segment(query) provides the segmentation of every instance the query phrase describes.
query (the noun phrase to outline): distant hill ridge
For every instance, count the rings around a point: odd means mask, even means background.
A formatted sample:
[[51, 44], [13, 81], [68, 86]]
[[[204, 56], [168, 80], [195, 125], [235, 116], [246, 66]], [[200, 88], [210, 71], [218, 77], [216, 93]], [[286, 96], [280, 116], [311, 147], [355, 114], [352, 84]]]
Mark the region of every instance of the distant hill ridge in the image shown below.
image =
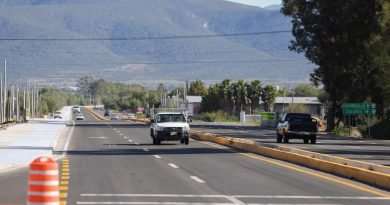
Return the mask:
[[[225, 78], [240, 79], [258, 79], [268, 82], [307, 81], [309, 73], [313, 67], [303, 57], [287, 50], [291, 36], [290, 32], [262, 35], [253, 35], [230, 37], [223, 34], [239, 34], [275, 31], [287, 31], [291, 29], [290, 20], [276, 11], [242, 5], [221, 0], [0, 0], [0, 38], [77, 38], [82, 39], [105, 38], [112, 39], [108, 41], [0, 41], [0, 59], [6, 58], [9, 63], [9, 79], [20, 82], [31, 81], [61, 85], [72, 85], [79, 78], [85, 75], [117, 81], [142, 84], [153, 86], [161, 82], [168, 84], [183, 84], [184, 80], [201, 79], [211, 83]], [[201, 38], [203, 37], [159, 39], [149, 39], [147, 37], [198, 36], [201, 35], [217, 35], [217, 37]], [[141, 38], [147, 39], [121, 41], [113, 39], [121, 38]]]

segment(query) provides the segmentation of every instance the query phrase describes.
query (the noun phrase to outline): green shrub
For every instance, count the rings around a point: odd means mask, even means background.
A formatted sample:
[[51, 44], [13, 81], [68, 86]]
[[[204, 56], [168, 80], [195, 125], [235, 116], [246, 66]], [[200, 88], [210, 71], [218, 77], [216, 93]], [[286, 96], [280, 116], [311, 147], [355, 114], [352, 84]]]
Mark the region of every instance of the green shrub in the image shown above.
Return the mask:
[[238, 118], [220, 110], [219, 110], [215, 112], [209, 112], [203, 113], [203, 117], [202, 120], [209, 122], [237, 122], [238, 120]]
[[331, 132], [335, 135], [340, 136], [349, 136], [349, 128], [347, 127], [337, 127]]

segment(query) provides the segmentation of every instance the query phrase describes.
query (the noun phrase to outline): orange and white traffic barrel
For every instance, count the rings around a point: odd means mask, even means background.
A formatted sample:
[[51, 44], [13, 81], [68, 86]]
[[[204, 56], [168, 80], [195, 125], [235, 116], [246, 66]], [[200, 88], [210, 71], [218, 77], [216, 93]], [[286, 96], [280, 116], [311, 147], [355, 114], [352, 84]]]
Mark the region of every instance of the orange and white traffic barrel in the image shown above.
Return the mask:
[[33, 161], [30, 165], [30, 170], [28, 180], [28, 188], [27, 205], [60, 205], [59, 194], [59, 170], [57, 162], [51, 158], [47, 157], [39, 157]]

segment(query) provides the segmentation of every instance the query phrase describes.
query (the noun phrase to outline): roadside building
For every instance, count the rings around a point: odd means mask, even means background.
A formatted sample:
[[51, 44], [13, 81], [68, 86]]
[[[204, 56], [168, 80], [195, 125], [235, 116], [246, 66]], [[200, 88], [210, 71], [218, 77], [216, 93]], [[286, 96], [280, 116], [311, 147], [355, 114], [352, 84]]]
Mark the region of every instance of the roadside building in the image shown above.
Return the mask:
[[318, 97], [277, 97], [272, 111], [281, 113], [286, 112], [289, 105], [302, 105], [306, 107], [309, 113], [316, 116], [320, 116], [322, 118], [324, 115], [324, 108], [322, 104], [319, 100]]
[[201, 106], [202, 98], [201, 96], [187, 96], [184, 102], [180, 102], [180, 108], [183, 109], [188, 109], [188, 112], [189, 116], [193, 116], [199, 114], [200, 114], [201, 110]]

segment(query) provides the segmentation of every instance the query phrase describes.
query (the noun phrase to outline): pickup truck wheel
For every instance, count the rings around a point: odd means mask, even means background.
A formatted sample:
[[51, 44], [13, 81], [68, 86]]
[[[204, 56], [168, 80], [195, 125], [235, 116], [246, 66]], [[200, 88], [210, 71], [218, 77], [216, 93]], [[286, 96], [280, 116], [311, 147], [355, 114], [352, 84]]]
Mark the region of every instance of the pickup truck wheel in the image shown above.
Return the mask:
[[150, 135], [153, 139], [154, 137], [154, 133], [152, 129], [150, 131]]
[[156, 137], [155, 139], [153, 136], [152, 140], [153, 138], [153, 144], [156, 145], [157, 143]]
[[288, 143], [289, 141], [289, 137], [286, 135], [283, 136], [283, 141], [284, 143]]
[[187, 146], [189, 143], [189, 138], [186, 138], [184, 141]]
[[308, 138], [304, 138], [303, 140], [304, 144], [308, 144], [309, 143], [309, 139]]
[[184, 144], [185, 140], [184, 142], [184, 139], [181, 139], [180, 142], [182, 144]]
[[316, 136], [314, 135], [315, 136], [311, 136], [310, 139], [310, 143], [312, 144], [316, 144]]
[[161, 145], [161, 139], [157, 138], [156, 140], [156, 144], [159, 145]]
[[278, 133], [277, 136], [277, 143], [281, 143], [283, 139], [283, 136], [279, 135]]

